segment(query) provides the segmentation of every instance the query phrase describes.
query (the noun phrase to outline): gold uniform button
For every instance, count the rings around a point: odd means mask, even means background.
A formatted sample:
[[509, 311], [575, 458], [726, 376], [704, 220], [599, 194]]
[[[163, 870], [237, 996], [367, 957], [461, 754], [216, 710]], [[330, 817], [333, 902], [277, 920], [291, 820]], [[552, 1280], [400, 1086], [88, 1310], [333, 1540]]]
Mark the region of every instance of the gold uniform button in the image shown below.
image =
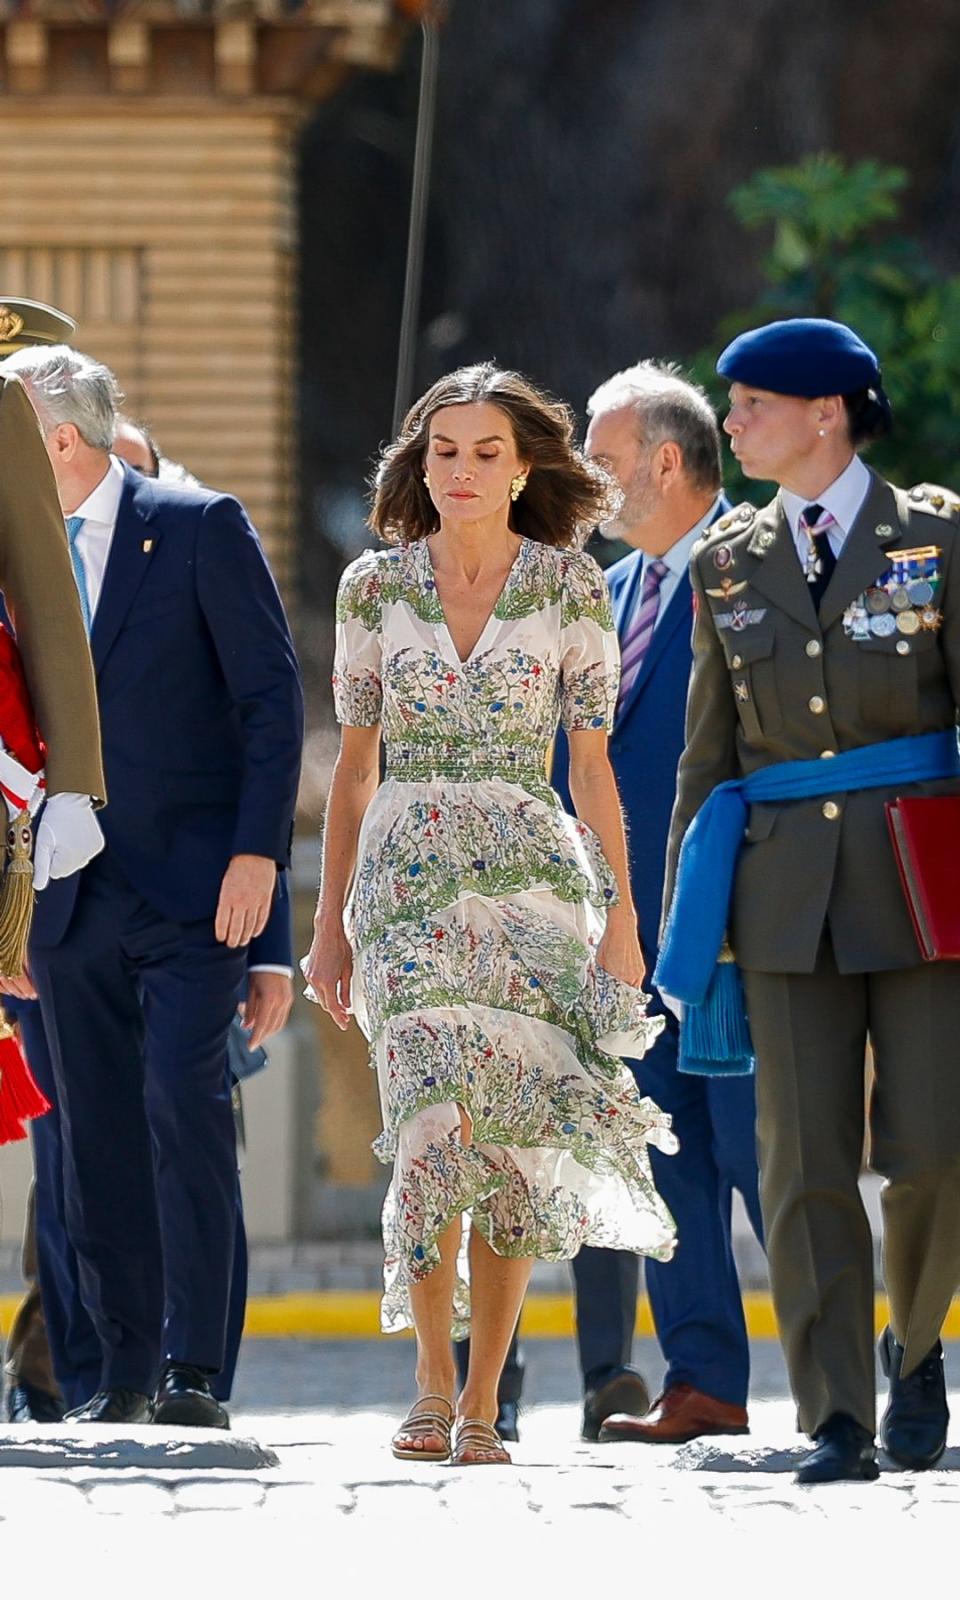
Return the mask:
[[826, 707], [824, 699], [818, 695], [814, 695], [810, 699], [808, 703], [810, 711], [815, 714], [821, 714], [825, 711]]
[[833, 749], [825, 749], [820, 754], [820, 759], [827, 759], [835, 757], [836, 753]]
[[806, 644], [805, 649], [808, 656], [812, 658], [818, 657], [822, 652], [822, 646], [819, 640], [811, 639]]
[[742, 656], [736, 654], [732, 659], [732, 666], [734, 670], [738, 670], [742, 668], [743, 664]]
[[897, 641], [896, 648], [896, 652], [902, 656], [909, 655], [911, 647], [909, 641], [905, 639], [901, 639]]
[[826, 800], [822, 807], [822, 814], [828, 820], [836, 820], [840, 815], [840, 806], [835, 802], [831, 800]]

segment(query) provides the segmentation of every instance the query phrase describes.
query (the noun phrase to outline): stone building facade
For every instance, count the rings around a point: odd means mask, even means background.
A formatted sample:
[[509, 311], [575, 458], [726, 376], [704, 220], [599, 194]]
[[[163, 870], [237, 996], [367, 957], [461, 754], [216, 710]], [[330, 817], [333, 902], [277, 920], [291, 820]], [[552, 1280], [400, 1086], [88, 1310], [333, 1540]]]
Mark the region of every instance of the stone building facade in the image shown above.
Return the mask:
[[297, 231], [294, 173], [296, 135], [302, 118], [356, 69], [390, 69], [417, 0], [246, 0], [119, 0], [37, 0], [0, 11], [0, 292], [52, 302], [76, 317], [77, 344], [115, 367], [129, 412], [150, 424], [165, 450], [204, 481], [240, 495], [264, 537], [279, 580], [287, 589], [293, 572], [296, 348], [294, 303]]

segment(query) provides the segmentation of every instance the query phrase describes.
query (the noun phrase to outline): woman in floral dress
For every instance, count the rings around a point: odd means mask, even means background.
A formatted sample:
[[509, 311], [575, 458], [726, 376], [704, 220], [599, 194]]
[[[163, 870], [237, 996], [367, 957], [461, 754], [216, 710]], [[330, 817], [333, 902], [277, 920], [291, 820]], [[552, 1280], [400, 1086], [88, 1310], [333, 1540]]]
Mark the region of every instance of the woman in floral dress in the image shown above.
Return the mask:
[[[605, 744], [618, 689], [618, 649], [603, 576], [579, 546], [586, 531], [610, 512], [608, 482], [573, 449], [571, 414], [518, 376], [483, 363], [443, 378], [413, 407], [378, 469], [371, 527], [394, 547], [362, 554], [343, 574], [338, 597], [334, 694], [343, 737], [329, 797], [314, 941], [303, 966], [313, 996], [344, 1029], [352, 1010], [370, 1042], [385, 1124], [375, 1150], [394, 1170], [382, 1217], [386, 1255], [382, 1327], [416, 1329], [418, 1399], [392, 1445], [401, 1458], [439, 1460], [451, 1455], [458, 1464], [510, 1460], [494, 1430], [498, 1381], [534, 1259], [569, 1259], [586, 1243], [671, 1257], [673, 1222], [652, 1185], [647, 1145], [675, 1148], [667, 1117], [639, 1094], [619, 1055], [641, 1056], [662, 1024], [646, 1017], [640, 985], [644, 972], [630, 892], [623, 824]], [[546, 758], [559, 716], [568, 732], [576, 819], [565, 813], [546, 781]], [[451, 1338], [467, 1333], [471, 1336], [469, 1373], [457, 1404]], [[386, 743], [386, 779], [378, 779], [381, 729]]]

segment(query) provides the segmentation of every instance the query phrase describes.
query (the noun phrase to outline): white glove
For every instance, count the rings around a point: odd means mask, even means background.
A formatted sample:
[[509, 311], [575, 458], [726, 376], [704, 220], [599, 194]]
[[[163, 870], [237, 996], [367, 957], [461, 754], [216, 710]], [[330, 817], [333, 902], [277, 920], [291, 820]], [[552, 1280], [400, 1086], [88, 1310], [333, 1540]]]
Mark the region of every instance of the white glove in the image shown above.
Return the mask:
[[25, 808], [33, 817], [39, 809], [45, 796], [42, 770], [33, 774], [19, 762], [5, 749], [0, 740], [0, 790], [6, 803], [8, 814], [11, 820], [20, 815]]
[[658, 989], [657, 992], [664, 1005], [674, 1016], [678, 1022], [682, 1022], [683, 1018], [683, 1003], [671, 996], [661, 989]]
[[104, 848], [104, 839], [93, 809], [91, 796], [63, 791], [48, 800], [38, 828], [34, 852], [34, 888], [39, 891], [45, 887], [51, 878], [64, 878], [82, 868]]

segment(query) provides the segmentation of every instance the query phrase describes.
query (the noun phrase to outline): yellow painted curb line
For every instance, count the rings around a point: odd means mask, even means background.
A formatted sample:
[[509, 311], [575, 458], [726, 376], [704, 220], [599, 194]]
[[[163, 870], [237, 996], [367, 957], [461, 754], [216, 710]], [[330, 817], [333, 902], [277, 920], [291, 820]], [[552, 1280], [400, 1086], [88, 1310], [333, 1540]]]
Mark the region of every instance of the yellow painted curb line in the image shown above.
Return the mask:
[[[368, 1338], [379, 1335], [379, 1295], [373, 1291], [349, 1293], [333, 1291], [251, 1298], [248, 1305], [245, 1329], [247, 1337]], [[521, 1325], [525, 1338], [568, 1337], [574, 1333], [573, 1301], [570, 1295], [531, 1294], [525, 1302]], [[777, 1326], [770, 1294], [765, 1292], [748, 1292], [744, 1297], [744, 1311], [749, 1335], [755, 1339], [776, 1339]], [[636, 1332], [649, 1337], [654, 1331], [649, 1303], [644, 1297], [639, 1303]], [[946, 1338], [960, 1338], [960, 1299], [950, 1307], [943, 1331]], [[887, 1323], [886, 1297], [877, 1295], [875, 1316], [877, 1332]]]
[[[251, 1338], [364, 1339], [379, 1336], [379, 1294], [374, 1291], [354, 1292], [320, 1291], [251, 1297], [248, 1303], [244, 1335]], [[525, 1302], [521, 1326], [525, 1338], [570, 1337], [574, 1331], [573, 1301], [570, 1295], [531, 1294]], [[758, 1291], [744, 1295], [744, 1312], [749, 1335], [755, 1339], [776, 1339], [777, 1327], [770, 1294]], [[0, 1296], [0, 1333], [8, 1334], [20, 1296]], [[960, 1298], [952, 1303], [943, 1328], [944, 1338], [960, 1338]], [[644, 1337], [653, 1335], [653, 1323], [648, 1300], [641, 1298], [635, 1331]], [[875, 1314], [877, 1332], [887, 1321], [886, 1297], [877, 1295]]]

